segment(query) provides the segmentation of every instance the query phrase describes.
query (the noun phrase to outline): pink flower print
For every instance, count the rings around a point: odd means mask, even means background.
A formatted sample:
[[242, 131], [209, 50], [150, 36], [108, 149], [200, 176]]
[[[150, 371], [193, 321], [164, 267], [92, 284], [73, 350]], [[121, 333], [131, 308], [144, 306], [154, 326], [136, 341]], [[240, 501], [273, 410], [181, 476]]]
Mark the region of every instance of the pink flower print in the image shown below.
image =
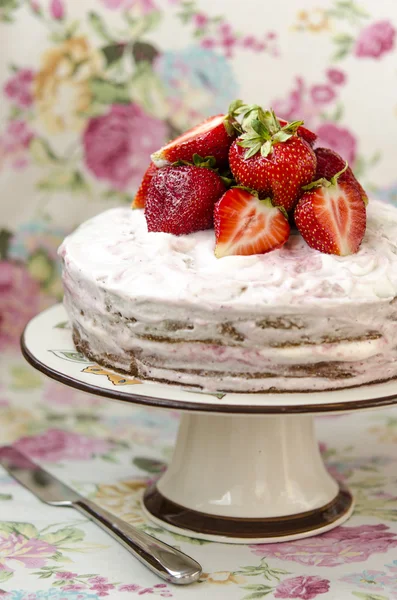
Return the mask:
[[252, 553], [261, 556], [296, 562], [300, 564], [321, 567], [333, 567], [348, 563], [366, 561], [373, 554], [386, 553], [391, 549], [397, 547], [397, 534], [390, 531], [385, 524], [377, 525], [363, 525], [355, 527], [339, 527], [329, 532], [310, 538], [289, 542], [251, 546]]
[[326, 104], [331, 102], [335, 99], [336, 95], [335, 91], [333, 89], [330, 85], [326, 84], [312, 86], [310, 92], [312, 101], [316, 104]]
[[205, 14], [201, 13], [196, 13], [193, 18], [193, 22], [194, 26], [198, 28], [202, 28], [206, 26], [208, 22], [208, 18]]
[[34, 72], [30, 69], [21, 69], [9, 79], [4, 86], [4, 93], [14, 104], [20, 108], [27, 108], [31, 106], [33, 102], [32, 88], [34, 77]]
[[353, 165], [356, 157], [357, 143], [355, 136], [349, 130], [334, 123], [324, 123], [318, 127], [316, 132], [318, 136], [317, 146], [321, 146], [328, 147], [335, 151], [348, 161], [349, 165]]
[[330, 587], [330, 583], [329, 580], [314, 576], [300, 576], [287, 579], [278, 584], [274, 594], [275, 598], [286, 598], [290, 599], [295, 598], [305, 600], [312, 600], [320, 594], [327, 593]]
[[124, 11], [130, 9], [134, 6], [138, 7], [144, 14], [151, 12], [157, 8], [153, 0], [101, 0], [105, 7], [111, 10], [115, 10], [119, 9]]
[[28, 568], [40, 568], [45, 566], [47, 560], [56, 553], [56, 547], [44, 541], [33, 538], [29, 539], [19, 534], [14, 533], [6, 534], [2, 533], [0, 537], [0, 570], [6, 570], [8, 561], [16, 561]]
[[49, 8], [51, 17], [55, 19], [56, 20], [61, 20], [64, 18], [65, 14], [65, 9], [62, 0], [51, 0], [50, 2], [50, 6]]
[[363, 29], [360, 33], [355, 45], [354, 53], [357, 57], [364, 58], [372, 58], [379, 59], [386, 53], [392, 51], [394, 47], [396, 30], [389, 20], [383, 20], [374, 23]]
[[66, 580], [70, 580], [75, 578], [79, 576], [78, 575], [77, 573], [69, 572], [65, 572], [59, 571], [61, 572], [56, 573], [55, 578], [57, 579]]
[[91, 119], [84, 133], [83, 140], [85, 152], [85, 161], [88, 168], [95, 174], [97, 178], [109, 181], [116, 188], [122, 190], [130, 186], [137, 187], [150, 159], [150, 155], [163, 145], [166, 135], [166, 126], [164, 122], [148, 115], [136, 104], [117, 105], [111, 107], [108, 113]]
[[277, 100], [273, 101], [272, 105], [277, 115], [281, 118], [291, 121], [297, 118], [304, 121], [306, 126], [310, 128], [314, 126], [312, 124], [315, 117], [322, 111], [322, 105], [313, 105], [313, 101], [308, 96], [308, 90], [303, 78], [297, 77], [295, 80], [295, 85], [285, 99]]
[[8, 348], [12, 349], [19, 348], [19, 339], [24, 327], [29, 320], [44, 308], [50, 304], [50, 299], [43, 295], [40, 289], [39, 283], [32, 278], [24, 266], [18, 263], [6, 261], [0, 261], [0, 351]]
[[7, 160], [11, 162], [11, 166], [15, 169], [20, 169], [24, 167], [28, 164], [28, 151], [29, 145], [34, 136], [34, 135], [25, 121], [17, 119], [9, 121], [4, 132], [0, 137], [0, 168], [5, 161]]
[[329, 81], [333, 84], [336, 85], [343, 85], [346, 81], [346, 76], [344, 72], [336, 68], [329, 68], [326, 73]]
[[122, 584], [118, 589], [119, 591], [132, 592], [139, 591], [141, 588], [142, 587], [136, 584]]
[[88, 460], [97, 454], [102, 454], [106, 452], [111, 448], [111, 444], [106, 440], [97, 438], [93, 438], [79, 434], [58, 429], [49, 429], [45, 433], [34, 436], [21, 438], [14, 444], [21, 452], [32, 458], [50, 462], [56, 462], [62, 460]]

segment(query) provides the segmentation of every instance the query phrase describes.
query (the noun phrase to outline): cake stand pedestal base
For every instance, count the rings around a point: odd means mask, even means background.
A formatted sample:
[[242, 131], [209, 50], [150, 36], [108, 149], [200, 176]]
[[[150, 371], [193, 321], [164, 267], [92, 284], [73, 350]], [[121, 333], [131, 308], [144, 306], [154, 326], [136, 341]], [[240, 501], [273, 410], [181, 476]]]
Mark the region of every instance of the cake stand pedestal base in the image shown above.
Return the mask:
[[303, 538], [329, 530], [341, 524], [350, 516], [353, 509], [353, 499], [349, 491], [339, 485], [328, 473], [323, 462], [315, 435], [313, 417], [309, 415], [278, 415], [274, 416], [185, 413], [182, 418], [172, 461], [165, 473], [154, 486], [147, 490], [144, 497], [144, 511], [149, 518], [165, 528], [191, 537], [233, 543], [269, 543]]

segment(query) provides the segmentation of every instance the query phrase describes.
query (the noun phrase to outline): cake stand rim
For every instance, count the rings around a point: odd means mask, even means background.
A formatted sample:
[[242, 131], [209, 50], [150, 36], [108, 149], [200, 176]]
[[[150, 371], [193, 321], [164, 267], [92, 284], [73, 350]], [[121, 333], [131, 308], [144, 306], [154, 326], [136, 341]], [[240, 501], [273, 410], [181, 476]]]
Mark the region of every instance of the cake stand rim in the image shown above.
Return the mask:
[[[187, 400], [177, 400], [169, 398], [160, 398], [153, 395], [133, 394], [98, 386], [78, 380], [47, 365], [37, 358], [29, 348], [26, 342], [26, 332], [33, 321], [48, 312], [60, 307], [63, 303], [58, 303], [45, 309], [30, 319], [25, 326], [20, 338], [20, 346], [23, 357], [34, 368], [50, 378], [68, 386], [83, 392], [127, 403], [188, 412], [195, 412], [237, 415], [280, 415], [284, 414], [297, 415], [301, 414], [314, 415], [325, 413], [345, 413], [360, 410], [382, 408], [397, 404], [397, 389], [395, 394], [358, 400], [325, 402], [314, 404], [292, 404], [260, 405], [216, 403], [211, 404], [207, 403]], [[349, 388], [350, 390], [359, 389], [362, 385]], [[284, 392], [292, 397], [294, 392]], [[368, 384], [374, 387], [380, 384]], [[316, 394], [315, 390], [307, 394]]]

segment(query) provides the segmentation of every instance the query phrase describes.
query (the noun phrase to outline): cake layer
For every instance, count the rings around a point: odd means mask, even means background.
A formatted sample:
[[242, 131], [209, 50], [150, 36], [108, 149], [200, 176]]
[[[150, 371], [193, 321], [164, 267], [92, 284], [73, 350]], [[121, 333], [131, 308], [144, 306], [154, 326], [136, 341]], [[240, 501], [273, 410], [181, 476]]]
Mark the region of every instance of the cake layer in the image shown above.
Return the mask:
[[388, 205], [372, 201], [368, 208], [368, 227], [362, 246], [357, 254], [345, 257], [322, 254], [308, 247], [299, 234], [293, 235], [283, 248], [264, 255], [234, 256], [217, 259], [214, 255], [214, 232], [210, 230], [179, 237], [162, 233], [148, 233], [143, 211], [126, 208], [112, 209], [86, 222], [64, 241], [60, 250], [64, 265], [65, 305], [72, 323], [77, 347], [99, 363], [141, 377], [223, 391], [285, 391], [334, 389], [397, 377], [397, 210]]

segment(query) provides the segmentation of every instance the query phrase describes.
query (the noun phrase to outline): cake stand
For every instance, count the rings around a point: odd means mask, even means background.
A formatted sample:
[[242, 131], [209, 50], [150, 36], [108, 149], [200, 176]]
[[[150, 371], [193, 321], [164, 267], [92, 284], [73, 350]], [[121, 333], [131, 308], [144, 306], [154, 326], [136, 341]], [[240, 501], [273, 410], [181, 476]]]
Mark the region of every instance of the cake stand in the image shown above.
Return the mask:
[[314, 414], [373, 408], [397, 403], [397, 381], [336, 391], [309, 393], [266, 393], [258, 394], [224, 393], [210, 394], [179, 387], [138, 380], [100, 367], [75, 350], [63, 305], [56, 305], [35, 317], [26, 327], [22, 337], [22, 351], [27, 361], [37, 369], [60, 382], [87, 392], [124, 402], [179, 410], [182, 414], [174, 455], [167, 470], [156, 483], [146, 491], [143, 501], [145, 513], [149, 519], [169, 530], [192, 537], [234, 543], [267, 543], [303, 538], [332, 529], [347, 520], [352, 513], [354, 501], [350, 492], [331, 477], [324, 465], [315, 435], [313, 418]]

